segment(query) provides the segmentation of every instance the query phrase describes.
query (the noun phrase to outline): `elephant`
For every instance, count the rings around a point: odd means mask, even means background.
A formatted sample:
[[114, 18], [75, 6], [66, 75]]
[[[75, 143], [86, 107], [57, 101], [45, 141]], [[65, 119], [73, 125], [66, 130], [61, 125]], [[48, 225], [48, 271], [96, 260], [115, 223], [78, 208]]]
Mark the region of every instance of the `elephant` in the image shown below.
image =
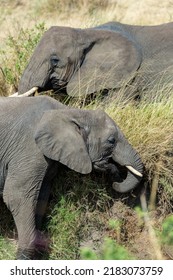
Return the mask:
[[56, 93], [63, 92], [74, 97], [80, 96], [82, 98], [100, 92], [107, 92], [110, 90], [117, 91], [124, 86], [125, 93], [132, 92], [132, 96], [136, 96], [136, 93], [162, 85], [172, 85], [173, 79], [173, 22], [154, 26], [145, 26], [129, 25], [116, 22], [109, 22], [92, 28], [83, 29], [59, 26], [51, 26], [44, 34], [34, 51], [27, 66], [24, 71], [19, 82], [18, 93], [19, 95], [31, 90], [31, 94], [33, 93], [32, 88], [36, 89], [40, 92], [53, 89]]
[[101, 172], [106, 171], [116, 175], [118, 171], [118, 164], [127, 167], [127, 178], [118, 182], [112, 180], [112, 187], [119, 192], [127, 192], [137, 186], [141, 180], [143, 175], [143, 164], [139, 155], [125, 137], [123, 133], [113, 120], [103, 111], [99, 109], [93, 110], [86, 110], [69, 107], [48, 96], [38, 96], [34, 97], [11, 98], [1, 97], [0, 100], [0, 192], [3, 196], [3, 200], [11, 212], [15, 222], [18, 234], [18, 240], [17, 259], [33, 259], [36, 251], [41, 243], [39, 233], [41, 229], [42, 219], [45, 213], [53, 178], [58, 175], [58, 171], [63, 166], [82, 174], [88, 174], [94, 169]]

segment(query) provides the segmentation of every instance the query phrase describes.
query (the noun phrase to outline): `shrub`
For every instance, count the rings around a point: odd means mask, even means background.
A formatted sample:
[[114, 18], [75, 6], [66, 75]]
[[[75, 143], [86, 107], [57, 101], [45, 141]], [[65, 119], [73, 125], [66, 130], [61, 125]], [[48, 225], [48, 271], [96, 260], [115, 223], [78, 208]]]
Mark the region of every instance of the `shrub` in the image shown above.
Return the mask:
[[162, 226], [161, 239], [163, 244], [165, 244], [172, 245], [173, 247], [173, 215], [169, 215], [171, 216], [166, 217], [163, 222]]
[[100, 253], [95, 253], [92, 249], [86, 248], [82, 249], [81, 252], [81, 258], [87, 260], [128, 260], [133, 259], [133, 258], [125, 248], [117, 243], [116, 241], [109, 238], [106, 238], [103, 244], [103, 245], [102, 249]]

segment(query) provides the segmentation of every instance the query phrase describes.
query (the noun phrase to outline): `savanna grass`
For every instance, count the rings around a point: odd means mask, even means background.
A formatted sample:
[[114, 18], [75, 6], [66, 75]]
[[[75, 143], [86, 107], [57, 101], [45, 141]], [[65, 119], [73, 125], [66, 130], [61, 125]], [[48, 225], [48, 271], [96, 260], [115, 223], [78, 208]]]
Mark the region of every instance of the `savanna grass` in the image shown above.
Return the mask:
[[0, 54], [2, 58], [2, 65], [0, 68], [0, 95], [8, 95], [3, 91], [9, 89], [13, 93], [17, 91], [20, 78], [26, 66], [33, 51], [37, 44], [40, 40], [43, 34], [46, 30], [44, 23], [40, 23], [35, 25], [33, 29], [27, 29], [19, 28], [19, 31], [16, 36], [10, 35], [7, 40], [6, 44], [6, 48], [0, 51]]
[[44, 2], [42, 1], [41, 0], [38, 6], [37, 4], [37, 9], [41, 10], [44, 13], [53, 13], [56, 11], [60, 14], [61, 14], [65, 15], [69, 13], [74, 12], [80, 11], [80, 13], [83, 12], [91, 14], [96, 10], [100, 8], [101, 9], [107, 8], [109, 0], [93, 0], [95, 1], [89, 0], [78, 0], [80, 1], [74, 0], [63, 0], [65, 1], [59, 0], [44, 0]]

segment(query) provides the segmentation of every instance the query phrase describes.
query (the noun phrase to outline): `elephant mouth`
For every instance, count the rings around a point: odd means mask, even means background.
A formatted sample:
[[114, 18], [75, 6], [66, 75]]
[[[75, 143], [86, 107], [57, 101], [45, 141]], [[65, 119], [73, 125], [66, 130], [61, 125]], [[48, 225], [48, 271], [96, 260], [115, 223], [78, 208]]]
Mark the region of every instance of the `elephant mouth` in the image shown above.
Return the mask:
[[104, 172], [108, 174], [112, 182], [115, 182], [120, 183], [124, 180], [126, 179], [128, 170], [127, 169], [125, 166], [121, 166], [121, 165], [115, 162], [111, 159], [107, 160], [104, 160], [95, 162], [93, 165], [94, 169], [97, 171]]
[[121, 183], [125, 180], [126, 180], [128, 172], [128, 170], [126, 166], [123, 166], [112, 160], [109, 164], [106, 172], [108, 173], [110, 181], [113, 183]]
[[116, 162], [111, 158], [108, 160], [103, 160], [99, 162], [95, 162], [93, 166], [96, 171], [100, 171], [105, 173], [108, 178], [108, 179], [114, 190], [118, 191], [119, 192], [126, 192], [134, 188], [138, 185], [141, 180], [143, 175], [138, 171], [131, 166], [123, 166]]
[[59, 79], [59, 77], [54, 73], [50, 75], [50, 79], [49, 83], [50, 83], [54, 91], [55, 90], [60, 90], [65, 89], [67, 85], [67, 81], [62, 80], [64, 79]]
[[96, 171], [105, 172], [110, 169], [110, 167], [109, 158], [103, 159], [102, 158], [94, 162], [93, 163], [93, 167]]
[[123, 178], [125, 177], [125, 173], [127, 177], [128, 168], [131, 172], [140, 177], [142, 177], [142, 174], [133, 168], [134, 167], [128, 166], [123, 166], [116, 162], [111, 158], [107, 158], [109, 159], [106, 159], [94, 162], [93, 165], [94, 169], [99, 171], [106, 172], [107, 172], [112, 175], [112, 177], [114, 176], [119, 178], [121, 176]]

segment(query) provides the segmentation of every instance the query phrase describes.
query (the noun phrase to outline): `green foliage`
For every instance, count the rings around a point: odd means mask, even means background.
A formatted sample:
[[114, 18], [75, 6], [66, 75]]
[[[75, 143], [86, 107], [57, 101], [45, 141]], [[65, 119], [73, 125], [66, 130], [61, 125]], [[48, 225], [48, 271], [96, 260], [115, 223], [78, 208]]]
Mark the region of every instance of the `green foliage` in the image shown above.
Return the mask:
[[119, 231], [121, 226], [121, 222], [119, 220], [111, 219], [109, 221], [109, 226], [111, 229], [118, 230]]
[[10, 260], [15, 259], [16, 248], [15, 244], [7, 240], [1, 236], [0, 237], [0, 260]]
[[96, 252], [95, 252], [89, 248], [83, 248], [81, 251], [81, 259], [86, 260], [98, 260], [98, 256], [97, 256]]
[[3, 55], [3, 63], [1, 69], [3, 73], [4, 79], [6, 83], [12, 85], [15, 90], [19, 87], [18, 86], [19, 80], [27, 64], [29, 59], [31, 56], [34, 49], [45, 31], [45, 27], [44, 23], [41, 23], [36, 25], [31, 29], [26, 29], [20, 28], [20, 29], [17, 36], [15, 37], [10, 35], [8, 38], [6, 45], [6, 50], [1, 51], [0, 55]]
[[51, 250], [50, 259], [75, 259], [77, 258], [78, 250], [78, 244], [77, 233], [79, 225], [78, 225], [80, 217], [80, 211], [74, 207], [74, 206], [70, 201], [66, 201], [65, 198], [62, 197], [60, 201], [54, 208], [51, 214], [51, 218], [49, 223], [48, 226], [48, 230], [52, 238]]
[[82, 259], [91, 260], [128, 260], [133, 259], [133, 258], [125, 248], [117, 243], [116, 241], [109, 238], [106, 238], [104, 242], [103, 247], [100, 253], [96, 253], [91, 250], [92, 249], [86, 248], [82, 249], [81, 252], [81, 257]]
[[162, 226], [161, 239], [161, 240], [163, 244], [173, 245], [173, 215], [171, 215], [164, 219]]
[[48, 233], [51, 237], [51, 248], [50, 259], [75, 259], [79, 258], [80, 238], [84, 237], [88, 230], [87, 219], [88, 213], [92, 213], [89, 218], [93, 217], [93, 223], [98, 224], [101, 226], [101, 222], [98, 218], [98, 209], [101, 211], [106, 208], [110, 200], [110, 198], [106, 192], [105, 188], [103, 188], [101, 182], [95, 181], [92, 177], [79, 174], [70, 170], [65, 170], [60, 170], [59, 175], [54, 183], [54, 187], [52, 191], [52, 198], [51, 203], [49, 209], [50, 212], [46, 226]]

